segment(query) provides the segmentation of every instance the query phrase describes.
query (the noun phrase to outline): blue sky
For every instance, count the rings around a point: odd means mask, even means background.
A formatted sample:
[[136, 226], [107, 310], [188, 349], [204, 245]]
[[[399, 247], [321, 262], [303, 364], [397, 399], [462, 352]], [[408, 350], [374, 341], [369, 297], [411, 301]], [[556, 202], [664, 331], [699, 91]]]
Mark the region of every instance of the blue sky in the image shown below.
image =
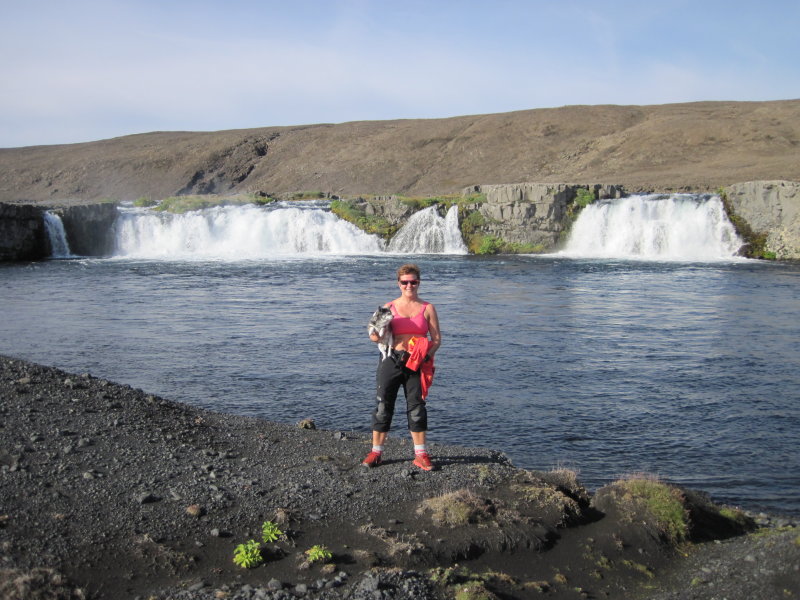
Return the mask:
[[579, 104], [657, 104], [705, 100], [771, 100], [800, 98], [799, 1], [673, 0], [603, 2], [599, 0], [261, 0], [136, 0], [0, 0], [0, 147], [79, 142], [158, 130], [213, 130], [267, 126], [405, 118], [434, 118]]

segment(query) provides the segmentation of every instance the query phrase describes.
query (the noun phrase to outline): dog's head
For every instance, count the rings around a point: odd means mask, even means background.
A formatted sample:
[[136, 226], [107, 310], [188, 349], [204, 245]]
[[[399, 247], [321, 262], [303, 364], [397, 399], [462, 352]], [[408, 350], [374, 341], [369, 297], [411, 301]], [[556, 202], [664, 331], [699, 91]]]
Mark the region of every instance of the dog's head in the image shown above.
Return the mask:
[[370, 326], [380, 330], [390, 323], [393, 318], [392, 312], [389, 308], [383, 307], [379, 307], [373, 314], [369, 322]]

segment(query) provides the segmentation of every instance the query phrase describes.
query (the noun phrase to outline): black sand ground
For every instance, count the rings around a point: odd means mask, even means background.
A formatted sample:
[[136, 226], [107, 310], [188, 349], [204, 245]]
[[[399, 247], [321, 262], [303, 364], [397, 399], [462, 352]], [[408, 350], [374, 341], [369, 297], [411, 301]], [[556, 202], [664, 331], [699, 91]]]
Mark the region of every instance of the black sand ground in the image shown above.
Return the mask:
[[[701, 493], [683, 491], [692, 522], [691, 541], [670, 545], [648, 515], [635, 512], [605, 487], [591, 498], [569, 472], [535, 473], [514, 468], [503, 454], [493, 450], [432, 445], [438, 471], [424, 473], [410, 465], [412, 447], [399, 432], [388, 444], [385, 465], [368, 471], [358, 464], [370, 447], [366, 435], [318, 430], [199, 410], [84, 374], [78, 375], [0, 356], [0, 597], [5, 598], [388, 598], [543, 598], [767, 599], [800, 597], [800, 535], [790, 520], [761, 518], [768, 526], [746, 535], [752, 521], [726, 519]], [[236, 545], [259, 538], [263, 521], [275, 521], [286, 535], [275, 542], [260, 544], [265, 563], [247, 570], [232, 563]], [[304, 551], [321, 543], [333, 553], [330, 561], [309, 564]]]

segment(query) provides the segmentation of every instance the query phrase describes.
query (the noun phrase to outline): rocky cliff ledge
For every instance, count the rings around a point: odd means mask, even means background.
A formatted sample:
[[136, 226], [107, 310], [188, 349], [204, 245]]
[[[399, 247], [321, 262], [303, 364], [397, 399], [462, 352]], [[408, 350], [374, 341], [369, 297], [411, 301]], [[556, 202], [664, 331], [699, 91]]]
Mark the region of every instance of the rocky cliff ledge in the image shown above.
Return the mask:
[[465, 189], [463, 195], [474, 194], [485, 196], [485, 203], [473, 205], [470, 209], [477, 211], [480, 217], [474, 219], [481, 224], [476, 228], [483, 234], [499, 239], [513, 246], [526, 246], [539, 251], [551, 250], [557, 246], [564, 232], [568, 229], [576, 200], [582, 195], [593, 200], [624, 197], [626, 193], [622, 186], [616, 185], [593, 184], [587, 185], [569, 184], [521, 183], [500, 185], [480, 185]]
[[[582, 206], [597, 200], [620, 198], [629, 195], [622, 185], [602, 184], [527, 183], [470, 186], [462, 191], [460, 218], [462, 234], [471, 251], [530, 252], [548, 252], [558, 248]], [[800, 259], [800, 183], [788, 181], [751, 181], [720, 188], [719, 192], [725, 201], [729, 215], [746, 243], [742, 253], [755, 258]], [[417, 207], [397, 196], [383, 196], [369, 199], [360, 199], [357, 204], [365, 215], [385, 220], [393, 231], [404, 224]], [[454, 199], [444, 196], [441, 200], [444, 207]]]
[[14, 261], [39, 260], [50, 256], [52, 252], [45, 225], [44, 214], [48, 211], [55, 213], [62, 219], [70, 249], [75, 254], [83, 256], [105, 256], [112, 253], [114, 245], [114, 233], [113, 226], [117, 216], [117, 206], [112, 203], [90, 204], [57, 203], [48, 205], [0, 204], [0, 261]]
[[746, 221], [753, 230], [766, 237], [764, 246], [766, 251], [773, 253], [777, 259], [800, 259], [800, 183], [788, 181], [751, 181], [730, 186], [724, 189], [730, 207], [734, 213]]
[[50, 252], [45, 231], [42, 209], [36, 206], [24, 205], [13, 205], [0, 203], [0, 261], [38, 260], [48, 256]]
[[[424, 206], [438, 203], [442, 211], [454, 203], [459, 203], [462, 235], [471, 252], [548, 252], [557, 248], [583, 204], [597, 200], [619, 198], [628, 195], [623, 185], [598, 184], [528, 183], [469, 186], [459, 195], [428, 198], [406, 198], [393, 195], [344, 201], [353, 212], [349, 215], [337, 212], [370, 232], [389, 236], [403, 225], [414, 212]], [[61, 217], [72, 252], [84, 256], [105, 256], [114, 251], [114, 224], [118, 211], [113, 203], [85, 204], [65, 202], [46, 205], [0, 204], [0, 261], [35, 260], [50, 256], [50, 249], [43, 221], [43, 213], [49, 209]], [[732, 185], [720, 190], [732, 220], [747, 243], [746, 249], [751, 256], [784, 259], [800, 259], [800, 183], [789, 181], [752, 181]], [[381, 228], [373, 227], [380, 220]]]

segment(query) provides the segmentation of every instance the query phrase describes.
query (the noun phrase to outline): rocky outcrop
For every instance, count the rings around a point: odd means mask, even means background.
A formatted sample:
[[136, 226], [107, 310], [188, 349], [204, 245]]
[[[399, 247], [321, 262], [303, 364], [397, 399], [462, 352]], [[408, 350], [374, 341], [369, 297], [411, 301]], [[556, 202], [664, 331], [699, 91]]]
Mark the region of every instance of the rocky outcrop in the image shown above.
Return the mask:
[[729, 204], [734, 213], [744, 219], [754, 231], [766, 235], [766, 250], [775, 254], [777, 259], [800, 259], [800, 182], [779, 181], [754, 181], [735, 184], [724, 189]]
[[569, 226], [570, 207], [582, 189], [591, 192], [594, 199], [618, 198], [626, 195], [622, 186], [598, 184], [588, 185], [572, 184], [520, 183], [511, 184], [470, 186], [461, 192], [466, 196], [477, 194], [485, 196], [485, 202], [473, 206], [483, 217], [483, 224], [478, 227], [482, 234], [496, 237], [508, 243], [537, 247], [547, 251], [556, 246], [562, 234]]
[[81, 256], [107, 256], [113, 252], [115, 241], [114, 223], [118, 214], [116, 205], [112, 203], [101, 203], [103, 204], [75, 205], [52, 209], [62, 220], [71, 252]]
[[43, 215], [43, 210], [38, 207], [27, 205], [13, 205], [0, 203], [0, 261], [12, 261], [37, 260], [48, 256], [50, 252], [46, 237]]
[[48, 210], [58, 215], [62, 220], [70, 249], [73, 254], [84, 256], [105, 256], [111, 254], [114, 248], [114, 225], [117, 215], [116, 205], [112, 203], [77, 205], [38, 206], [19, 204], [0, 204], [0, 261], [40, 260], [52, 254], [44, 220], [44, 213]]
[[392, 196], [378, 196], [366, 199], [363, 198], [356, 202], [357, 206], [363, 204], [365, 214], [369, 216], [373, 216], [385, 219], [390, 224], [394, 226], [402, 226], [416, 210], [414, 206], [408, 203], [404, 203], [398, 196], [390, 195]]

